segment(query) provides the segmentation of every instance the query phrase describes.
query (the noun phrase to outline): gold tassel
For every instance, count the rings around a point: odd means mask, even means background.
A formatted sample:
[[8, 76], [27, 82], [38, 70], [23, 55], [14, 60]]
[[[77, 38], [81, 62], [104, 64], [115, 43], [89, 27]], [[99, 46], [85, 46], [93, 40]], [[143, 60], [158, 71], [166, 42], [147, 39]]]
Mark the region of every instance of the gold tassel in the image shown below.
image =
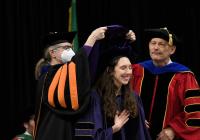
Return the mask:
[[169, 45], [172, 46], [173, 46], [173, 43], [172, 34], [169, 34]]
[[173, 41], [172, 34], [170, 34], [167, 28], [168, 27], [163, 27], [165, 28], [160, 28], [166, 30], [169, 36], [169, 39], [168, 44], [171, 46], [173, 46]]

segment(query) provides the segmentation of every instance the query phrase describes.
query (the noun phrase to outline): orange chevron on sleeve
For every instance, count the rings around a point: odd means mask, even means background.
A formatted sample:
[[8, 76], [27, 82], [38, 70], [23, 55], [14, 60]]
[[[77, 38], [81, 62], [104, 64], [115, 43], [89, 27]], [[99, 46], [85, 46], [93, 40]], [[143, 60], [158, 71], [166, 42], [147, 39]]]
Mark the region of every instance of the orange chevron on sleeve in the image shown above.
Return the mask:
[[64, 95], [65, 95], [64, 90], [65, 92], [65, 84], [67, 76], [67, 64], [64, 64], [62, 68], [62, 71], [61, 72], [59, 81], [58, 86], [58, 101], [60, 105], [64, 108], [68, 108], [67, 107]]
[[51, 106], [55, 107], [54, 98], [54, 93], [56, 88], [59, 81], [60, 76], [62, 67], [60, 68], [59, 69], [56, 73], [50, 85], [48, 92], [48, 101]]
[[74, 62], [71, 62], [69, 65], [69, 80], [70, 94], [72, 109], [77, 110], [79, 108], [78, 99], [77, 87], [76, 76], [76, 66]]

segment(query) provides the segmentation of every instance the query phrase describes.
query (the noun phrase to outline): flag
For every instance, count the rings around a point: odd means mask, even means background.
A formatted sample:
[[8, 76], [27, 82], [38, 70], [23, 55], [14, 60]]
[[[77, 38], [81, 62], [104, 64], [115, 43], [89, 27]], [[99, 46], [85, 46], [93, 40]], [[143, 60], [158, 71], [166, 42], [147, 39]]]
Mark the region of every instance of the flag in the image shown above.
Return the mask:
[[[76, 6], [76, 0], [71, 0], [71, 5], [69, 9], [69, 18], [68, 22], [69, 20], [68, 27], [68, 31], [71, 31], [69, 32], [73, 31], [77, 32], [78, 30], [77, 21]], [[76, 35], [73, 42], [73, 50], [76, 52], [79, 48], [78, 40], [78, 36], [76, 33]]]

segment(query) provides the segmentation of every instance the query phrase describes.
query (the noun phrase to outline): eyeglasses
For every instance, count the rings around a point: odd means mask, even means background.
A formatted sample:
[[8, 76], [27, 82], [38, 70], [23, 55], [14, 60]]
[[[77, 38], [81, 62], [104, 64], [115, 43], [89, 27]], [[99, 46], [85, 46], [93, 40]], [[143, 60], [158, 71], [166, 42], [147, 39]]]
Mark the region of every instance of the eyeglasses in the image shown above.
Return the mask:
[[58, 46], [55, 48], [51, 50], [56, 50], [60, 48], [64, 50], [65, 50], [69, 49], [73, 47], [72, 45], [67, 45], [63, 46]]
[[59, 46], [56, 48], [60, 48], [65, 49], [65, 50], [73, 47], [72, 45], [67, 45], [63, 46]]

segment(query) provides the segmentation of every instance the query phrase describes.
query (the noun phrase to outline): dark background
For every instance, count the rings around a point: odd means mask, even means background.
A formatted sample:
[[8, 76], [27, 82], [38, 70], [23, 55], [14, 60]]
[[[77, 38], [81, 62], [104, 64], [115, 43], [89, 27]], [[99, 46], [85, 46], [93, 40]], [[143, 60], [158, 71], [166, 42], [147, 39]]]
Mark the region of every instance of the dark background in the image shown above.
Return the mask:
[[[19, 122], [20, 116], [24, 109], [35, 102], [35, 91], [36, 81], [34, 78], [34, 69], [36, 63], [42, 55], [43, 48], [40, 45], [40, 37], [49, 31], [67, 31], [68, 23], [68, 9], [70, 4], [70, 0], [3, 0], [1, 6], [2, 11], [1, 22], [1, 50], [1, 85], [2, 89], [1, 96], [1, 114], [0, 137], [1, 140], [7, 140], [12, 138], [13, 136], [22, 131]], [[135, 60], [137, 62], [148, 58], [147, 51], [144, 45], [143, 36], [143, 30], [146, 28], [163, 27], [167, 27], [179, 36], [183, 40], [183, 44], [177, 48], [177, 52], [173, 59], [188, 66], [195, 74], [199, 82], [200, 79], [200, 67], [199, 63], [200, 57], [199, 51], [200, 43], [200, 14], [199, 7], [195, 8], [196, 3], [190, 2], [182, 2], [176, 5], [175, 6], [175, 1], [167, 0], [158, 1], [142, 0], [123, 0], [119, 1], [115, 0], [77, 0], [78, 31], [79, 41], [79, 46], [83, 45], [91, 31], [100, 26], [115, 24], [121, 24], [135, 31], [137, 38], [135, 49], [139, 57]]]

